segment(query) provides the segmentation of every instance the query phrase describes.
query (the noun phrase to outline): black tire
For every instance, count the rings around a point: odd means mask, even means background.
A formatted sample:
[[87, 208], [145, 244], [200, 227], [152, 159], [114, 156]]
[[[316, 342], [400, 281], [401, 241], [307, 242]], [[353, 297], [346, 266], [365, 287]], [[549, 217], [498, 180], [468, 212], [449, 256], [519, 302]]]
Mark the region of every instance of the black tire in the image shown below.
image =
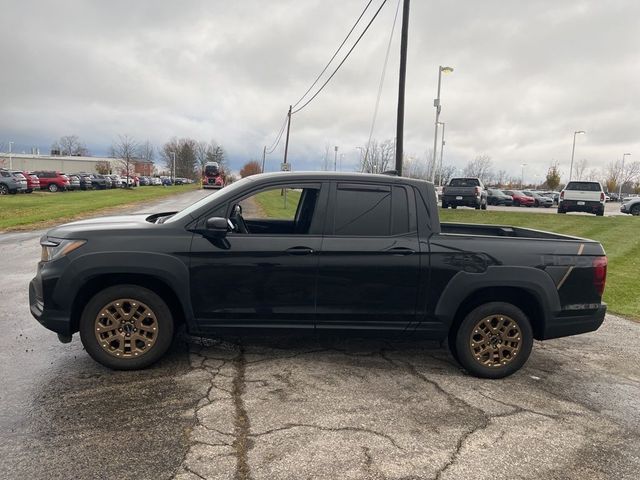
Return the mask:
[[7, 186], [4, 184], [0, 184], [0, 195], [5, 195], [9, 194], [9, 190]]
[[[107, 288], [94, 296], [86, 305], [81, 316], [79, 329], [82, 342], [86, 350], [92, 358], [106, 367], [116, 370], [134, 370], [148, 367], [160, 359], [170, 347], [173, 338], [174, 324], [171, 312], [167, 305], [155, 292], [136, 285], [121, 285]], [[158, 332], [153, 346], [138, 357], [118, 358], [104, 349], [98, 340], [94, 331], [96, 320], [102, 309], [118, 299], [132, 299], [148, 306], [155, 316]]]
[[448, 204], [447, 203], [443, 201], [442, 203], [442, 207], [443, 209], [447, 209], [448, 208]]
[[457, 209], [457, 205], [451, 205], [452, 210], [453, 209]]
[[566, 214], [566, 211], [562, 209], [558, 209], [557, 213], [560, 214]]
[[604, 208], [602, 208], [602, 209], [596, 212], [596, 216], [604, 216]]
[[633, 206], [630, 211], [631, 215], [636, 216], [640, 216], [640, 204], [637, 204]]
[[48, 186], [48, 190], [53, 193], [57, 192], [59, 189], [58, 185], [57, 185], [54, 183], [50, 183]]
[[[533, 344], [533, 332], [527, 316], [517, 307], [512, 304], [503, 302], [489, 302], [476, 308], [468, 314], [456, 330], [455, 337], [455, 355], [458, 361], [471, 375], [482, 378], [497, 379], [506, 377], [514, 373], [524, 365], [530, 355]], [[490, 366], [481, 362], [472, 349], [474, 339], [475, 329], [479, 322], [484, 321], [491, 322], [490, 317], [495, 317], [496, 323], [501, 319], [506, 319], [511, 327], [507, 326], [503, 332], [518, 335], [519, 342], [517, 351], [509, 358], [505, 358], [503, 365]]]
[[487, 210], [487, 204], [486, 202], [482, 204], [481, 207], [482, 210]]
[[513, 202], [513, 206], [518, 207], [520, 206], [520, 202], [516, 200]]
[[538, 200], [535, 200], [534, 205], [537, 209], [540, 205]]

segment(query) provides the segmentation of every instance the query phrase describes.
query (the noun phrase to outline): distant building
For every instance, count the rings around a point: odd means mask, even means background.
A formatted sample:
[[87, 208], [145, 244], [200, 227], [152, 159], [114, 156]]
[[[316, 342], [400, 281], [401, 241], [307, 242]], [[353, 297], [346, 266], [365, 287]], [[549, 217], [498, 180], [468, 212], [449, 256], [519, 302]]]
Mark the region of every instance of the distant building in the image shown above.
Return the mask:
[[65, 173], [73, 173], [80, 172], [97, 173], [99, 166], [107, 164], [113, 169], [117, 159], [102, 157], [68, 156], [28, 154], [6, 153], [0, 153], [0, 168], [12, 168], [16, 170], [27, 171], [43, 170], [50, 171], [59, 171]]
[[152, 176], [154, 173], [154, 164], [152, 161], [140, 160], [132, 160], [133, 167], [133, 171], [138, 174], [144, 176]]

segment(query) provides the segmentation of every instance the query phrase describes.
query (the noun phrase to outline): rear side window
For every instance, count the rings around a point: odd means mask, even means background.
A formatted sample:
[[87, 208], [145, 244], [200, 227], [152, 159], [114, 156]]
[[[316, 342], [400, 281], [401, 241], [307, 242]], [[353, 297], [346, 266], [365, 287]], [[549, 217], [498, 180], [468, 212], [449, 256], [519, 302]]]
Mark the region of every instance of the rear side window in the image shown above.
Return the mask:
[[593, 191], [598, 192], [602, 191], [601, 186], [598, 182], [569, 182], [565, 188], [565, 190], [584, 191]]
[[479, 186], [480, 184], [478, 179], [474, 178], [453, 178], [455, 179], [451, 179], [449, 186], [458, 187], [472, 187]]
[[[334, 220], [334, 235], [360, 236], [389, 236], [391, 231], [392, 193], [390, 186], [380, 185], [339, 184], [337, 190]], [[406, 191], [404, 195], [406, 201]], [[403, 223], [400, 219], [399, 224]]]

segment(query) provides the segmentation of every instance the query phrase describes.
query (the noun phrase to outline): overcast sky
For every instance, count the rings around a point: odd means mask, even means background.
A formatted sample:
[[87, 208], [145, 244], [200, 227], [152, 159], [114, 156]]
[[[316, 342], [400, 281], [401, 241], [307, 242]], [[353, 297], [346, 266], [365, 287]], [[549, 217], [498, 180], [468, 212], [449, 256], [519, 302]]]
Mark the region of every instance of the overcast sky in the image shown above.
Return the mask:
[[[0, 1], [3, 21], [0, 30], [0, 144], [15, 141], [14, 152], [37, 146], [46, 151], [58, 136], [73, 134], [80, 136], [94, 155], [105, 154], [114, 138], [123, 133], [159, 146], [173, 136], [219, 141], [225, 148], [235, 170], [250, 158], [260, 158], [263, 146], [273, 143], [290, 103], [295, 103], [322, 69], [366, 4], [366, 0], [110, 1]], [[582, 1], [412, 1], [410, 16], [405, 152], [422, 158], [433, 143], [434, 110], [438, 65], [451, 65], [456, 71], [443, 78], [441, 120], [447, 122], [445, 162], [461, 167], [478, 154], [490, 155], [495, 167], [519, 176], [521, 163], [528, 163], [526, 177], [542, 176], [553, 159], [567, 175], [574, 130], [587, 130], [578, 140], [575, 160], [586, 159], [591, 167], [600, 167], [630, 151], [640, 158], [640, 2], [632, 0]], [[343, 157], [343, 169], [355, 169], [359, 146], [367, 142], [381, 70], [398, 0], [388, 0], [374, 24], [327, 88], [292, 120], [290, 159], [295, 170], [320, 169], [326, 145], [338, 145]], [[374, 137], [381, 140], [395, 137], [400, 24], [398, 20]], [[282, 158], [282, 144], [267, 160], [268, 169], [277, 169]], [[373, 0], [368, 19], [382, 0]]]

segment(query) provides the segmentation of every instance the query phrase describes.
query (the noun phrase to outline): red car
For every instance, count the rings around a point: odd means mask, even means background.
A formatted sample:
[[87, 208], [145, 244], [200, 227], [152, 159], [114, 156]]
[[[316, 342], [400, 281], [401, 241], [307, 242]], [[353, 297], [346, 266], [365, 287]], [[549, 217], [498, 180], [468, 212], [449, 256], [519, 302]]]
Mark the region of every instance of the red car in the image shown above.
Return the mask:
[[41, 190], [40, 180], [36, 174], [25, 171], [21, 172], [27, 181], [27, 188], [26, 193], [31, 193], [36, 190]]
[[513, 200], [513, 206], [517, 207], [523, 205], [527, 207], [531, 207], [535, 205], [535, 200], [533, 197], [525, 195], [522, 191], [514, 190], [504, 190], [505, 194], [512, 196]]
[[52, 192], [63, 191], [68, 189], [70, 185], [69, 178], [61, 172], [49, 171], [34, 171], [33, 174], [37, 175], [40, 181], [40, 187], [42, 190], [46, 189]]

